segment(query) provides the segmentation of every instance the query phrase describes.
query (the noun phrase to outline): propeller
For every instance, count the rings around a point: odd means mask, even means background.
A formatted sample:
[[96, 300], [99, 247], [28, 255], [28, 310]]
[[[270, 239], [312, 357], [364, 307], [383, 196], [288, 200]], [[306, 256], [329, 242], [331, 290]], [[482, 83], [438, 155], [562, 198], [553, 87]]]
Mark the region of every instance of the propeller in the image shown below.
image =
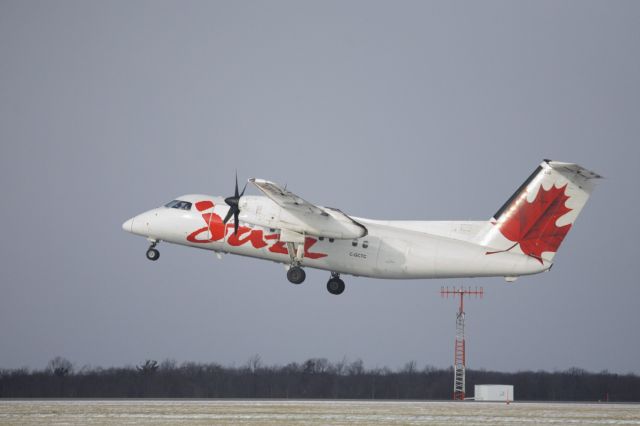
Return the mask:
[[246, 189], [247, 183], [239, 194], [237, 173], [236, 171], [235, 182], [235, 191], [234, 196], [227, 197], [224, 201], [229, 206], [229, 210], [224, 219], [223, 222], [225, 225], [233, 215], [234, 221], [234, 235], [237, 235], [239, 224], [239, 212], [240, 214], [239, 203], [240, 199], [243, 195]]

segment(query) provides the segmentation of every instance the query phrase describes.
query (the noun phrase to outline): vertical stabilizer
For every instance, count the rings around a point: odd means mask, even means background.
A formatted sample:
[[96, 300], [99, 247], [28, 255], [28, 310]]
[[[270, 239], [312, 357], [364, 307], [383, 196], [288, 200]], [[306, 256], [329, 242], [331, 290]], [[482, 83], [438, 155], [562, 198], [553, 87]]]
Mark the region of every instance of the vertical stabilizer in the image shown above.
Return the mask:
[[496, 213], [491, 220], [491, 225], [480, 239], [479, 243], [487, 247], [487, 255], [508, 251], [519, 252], [537, 259], [542, 263], [552, 261], [560, 245], [587, 201], [594, 187], [595, 180], [602, 177], [576, 164], [545, 160], [539, 166]]

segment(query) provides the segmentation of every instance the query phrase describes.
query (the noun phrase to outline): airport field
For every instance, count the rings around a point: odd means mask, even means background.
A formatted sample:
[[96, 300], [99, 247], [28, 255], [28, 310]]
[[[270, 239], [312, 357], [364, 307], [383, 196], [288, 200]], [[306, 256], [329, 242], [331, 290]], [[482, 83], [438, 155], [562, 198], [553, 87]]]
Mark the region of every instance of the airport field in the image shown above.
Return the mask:
[[640, 425], [640, 404], [530, 403], [506, 403], [396, 401], [306, 400], [0, 400], [0, 424], [31, 425], [82, 425], [116, 424], [123, 425], [156, 424], [237, 425], [350, 425], [354, 424], [371, 425], [456, 424], [475, 425], [524, 424], [563, 424], [600, 425], [605, 424]]

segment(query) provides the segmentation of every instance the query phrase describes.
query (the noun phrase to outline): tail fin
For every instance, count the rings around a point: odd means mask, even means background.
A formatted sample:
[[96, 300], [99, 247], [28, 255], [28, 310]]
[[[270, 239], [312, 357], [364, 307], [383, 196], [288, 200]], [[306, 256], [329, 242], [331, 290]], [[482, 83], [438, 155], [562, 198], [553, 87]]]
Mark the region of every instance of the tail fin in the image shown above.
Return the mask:
[[491, 220], [491, 225], [479, 242], [488, 248], [487, 255], [507, 251], [518, 251], [535, 258], [542, 263], [552, 261], [561, 243], [571, 228], [594, 188], [595, 180], [602, 177], [576, 164], [545, 160], [539, 166], [496, 213]]

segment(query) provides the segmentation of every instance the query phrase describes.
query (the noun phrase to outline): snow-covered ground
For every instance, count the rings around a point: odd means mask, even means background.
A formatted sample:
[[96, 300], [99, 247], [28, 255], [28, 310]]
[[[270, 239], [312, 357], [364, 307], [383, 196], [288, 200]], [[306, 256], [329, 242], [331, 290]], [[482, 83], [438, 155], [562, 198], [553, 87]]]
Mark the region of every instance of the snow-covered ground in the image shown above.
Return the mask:
[[350, 401], [233, 400], [0, 400], [0, 424], [57, 424], [74, 425], [117, 424], [184, 424], [229, 425], [248, 424], [271, 425], [347, 425], [356, 424], [379, 425], [442, 424], [487, 425], [512, 424], [607, 424], [640, 425], [640, 404], [514, 403], [446, 402]]

